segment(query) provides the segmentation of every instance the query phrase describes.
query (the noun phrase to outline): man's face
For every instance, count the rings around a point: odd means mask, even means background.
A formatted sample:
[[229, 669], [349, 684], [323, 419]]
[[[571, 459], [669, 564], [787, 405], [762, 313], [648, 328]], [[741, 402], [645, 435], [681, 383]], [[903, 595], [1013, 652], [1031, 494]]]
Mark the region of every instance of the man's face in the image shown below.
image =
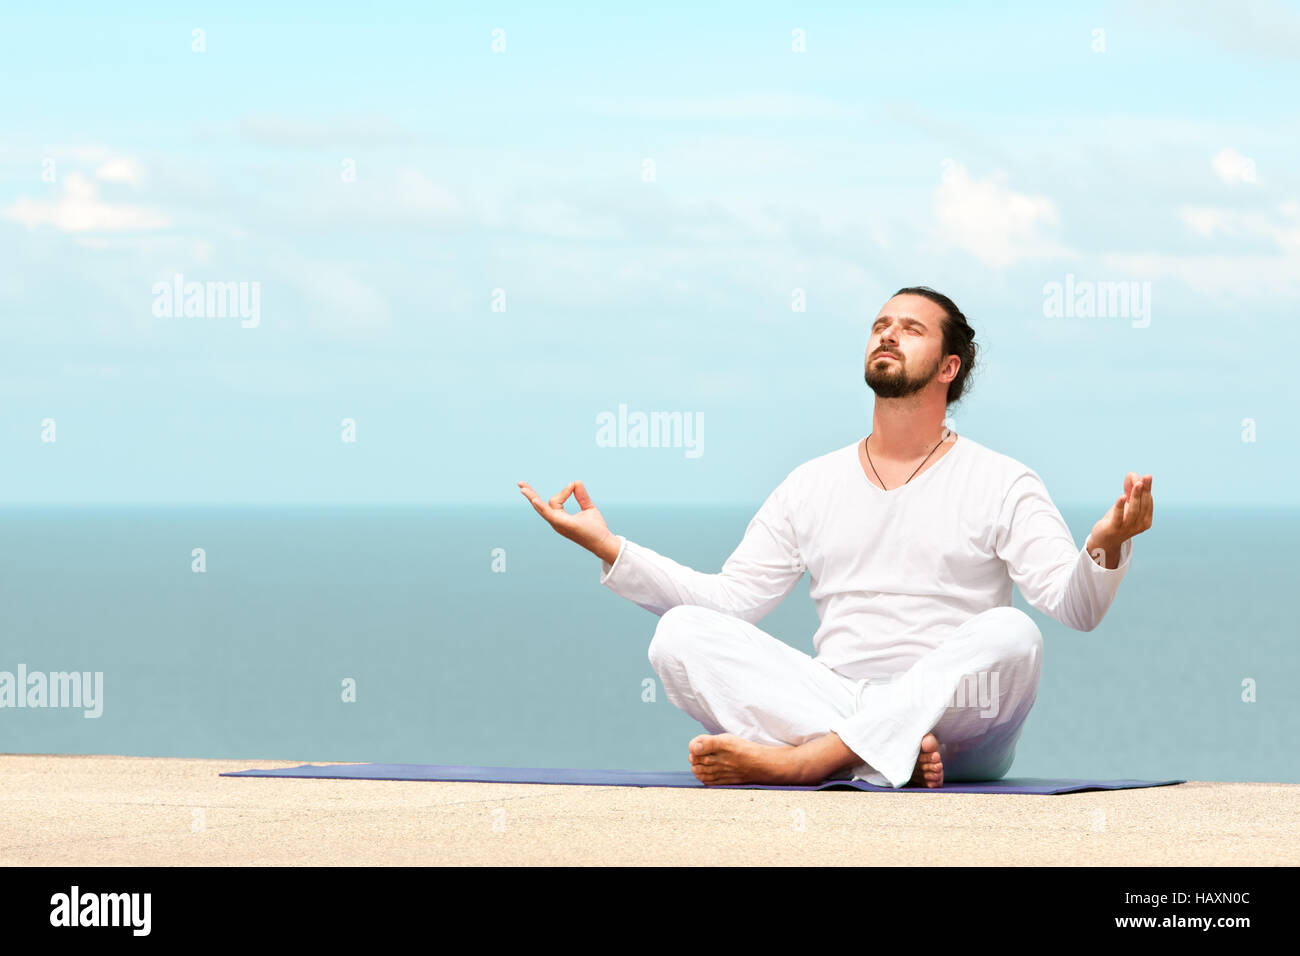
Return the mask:
[[944, 313], [941, 307], [923, 296], [907, 294], [894, 297], [885, 304], [873, 323], [866, 356], [865, 380], [879, 398], [901, 398], [920, 391], [934, 380], [943, 361], [942, 325]]

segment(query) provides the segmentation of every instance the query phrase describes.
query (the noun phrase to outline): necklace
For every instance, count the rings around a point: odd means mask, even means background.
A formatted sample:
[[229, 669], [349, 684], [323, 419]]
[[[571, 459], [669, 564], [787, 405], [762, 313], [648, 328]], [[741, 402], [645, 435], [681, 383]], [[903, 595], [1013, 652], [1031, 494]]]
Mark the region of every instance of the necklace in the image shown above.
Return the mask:
[[[910, 483], [920, 469], [939, 446], [952, 433], [947, 429], [945, 429], [944, 435], [925, 457], [912, 474], [903, 484]], [[883, 490], [888, 490], [876, 471], [870, 457], [868, 445], [871, 435], [870, 433], [864, 443], [864, 451], [866, 451], [869, 464]]]

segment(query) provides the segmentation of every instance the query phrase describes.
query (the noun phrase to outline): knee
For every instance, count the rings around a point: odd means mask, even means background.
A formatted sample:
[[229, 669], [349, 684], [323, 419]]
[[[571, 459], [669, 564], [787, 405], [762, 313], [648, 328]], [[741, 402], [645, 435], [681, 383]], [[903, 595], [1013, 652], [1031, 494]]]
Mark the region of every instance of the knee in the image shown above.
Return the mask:
[[648, 649], [648, 659], [657, 671], [665, 660], [679, 660], [693, 639], [697, 641], [703, 617], [712, 613], [706, 608], [685, 604], [672, 607], [662, 614]]
[[985, 614], [990, 617], [991, 630], [1003, 655], [1019, 658], [1035, 659], [1041, 655], [1043, 640], [1039, 627], [1029, 615], [1020, 609], [1010, 606], [1002, 606], [989, 611]]

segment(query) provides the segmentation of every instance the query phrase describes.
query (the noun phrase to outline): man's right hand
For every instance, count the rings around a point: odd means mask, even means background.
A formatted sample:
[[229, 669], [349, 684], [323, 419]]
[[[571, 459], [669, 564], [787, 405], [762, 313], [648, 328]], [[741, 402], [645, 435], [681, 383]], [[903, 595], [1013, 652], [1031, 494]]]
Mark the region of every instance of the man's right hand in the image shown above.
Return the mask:
[[[547, 502], [543, 501], [527, 482], [519, 481], [518, 485], [523, 495], [530, 501], [537, 512], [560, 534], [612, 564], [618, 556], [621, 544], [617, 537], [611, 533], [602, 515], [592, 502], [581, 481], [573, 481]], [[572, 493], [581, 509], [577, 514], [567, 512], [563, 506]]]

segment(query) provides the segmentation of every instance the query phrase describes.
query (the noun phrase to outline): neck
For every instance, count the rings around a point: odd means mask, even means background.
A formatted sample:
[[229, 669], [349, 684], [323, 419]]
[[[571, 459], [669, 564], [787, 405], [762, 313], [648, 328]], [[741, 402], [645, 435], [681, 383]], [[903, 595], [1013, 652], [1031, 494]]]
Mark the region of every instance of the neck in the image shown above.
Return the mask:
[[946, 407], [942, 401], [924, 400], [917, 401], [918, 395], [900, 399], [876, 399], [873, 415], [871, 442], [872, 451], [881, 457], [902, 460], [914, 460], [928, 454], [945, 435], [944, 418]]

